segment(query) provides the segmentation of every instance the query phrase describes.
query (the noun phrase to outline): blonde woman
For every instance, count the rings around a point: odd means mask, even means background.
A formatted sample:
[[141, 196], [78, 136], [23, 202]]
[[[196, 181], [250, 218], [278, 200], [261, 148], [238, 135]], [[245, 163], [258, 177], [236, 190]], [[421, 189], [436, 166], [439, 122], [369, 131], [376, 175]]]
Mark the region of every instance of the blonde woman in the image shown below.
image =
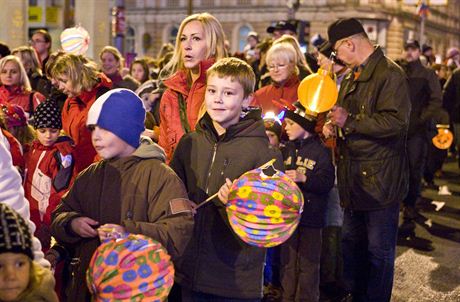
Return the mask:
[[288, 35], [283, 35], [283, 36], [273, 42], [273, 46], [274, 45], [282, 43], [288, 43], [293, 47], [296, 52], [297, 58], [296, 64], [299, 70], [299, 80], [301, 80], [307, 76], [313, 73], [308, 64], [305, 57], [304, 53], [302, 53], [299, 42], [298, 41], [294, 36]]
[[37, 91], [41, 93], [46, 96], [48, 96], [51, 88], [51, 84], [49, 80], [43, 75], [40, 65], [38, 57], [34, 48], [29, 46], [22, 46], [17, 48], [13, 49], [12, 54], [18, 57], [22, 63], [27, 74], [33, 91]]
[[102, 72], [111, 80], [113, 84], [113, 88], [126, 88], [135, 91], [141, 84], [131, 76], [122, 76], [121, 72], [124, 65], [124, 59], [118, 49], [114, 47], [110, 46], [106, 46], [100, 52], [99, 56], [101, 63]]
[[160, 77], [167, 89], [162, 96], [160, 108], [160, 132], [159, 143], [165, 150], [169, 161], [177, 144], [182, 136], [186, 133], [194, 130], [202, 109], [204, 98], [206, 82], [206, 71], [213, 63], [227, 55], [224, 44], [225, 36], [221, 25], [215, 17], [207, 13], [202, 13], [189, 16], [182, 21], [177, 36], [175, 49], [171, 59], [161, 72]]
[[64, 132], [71, 137], [75, 144], [75, 167], [77, 172], [79, 172], [87, 167], [93, 162], [96, 152], [91, 142], [91, 132], [87, 129], [86, 124], [87, 115], [91, 106], [99, 96], [111, 89], [112, 84], [108, 78], [97, 70], [97, 65], [93, 62], [81, 55], [66, 54], [58, 57], [49, 72], [58, 85], [60, 90], [65, 93], [68, 97], [64, 104], [62, 111], [62, 123]]
[[38, 104], [45, 100], [45, 98], [40, 92], [33, 92], [26, 72], [19, 58], [13, 55], [9, 55], [0, 60], [0, 104], [12, 104], [21, 106], [27, 114], [29, 118], [33, 113], [34, 109], [38, 106]]
[[298, 77], [299, 71], [297, 64], [297, 55], [293, 46], [289, 43], [277, 43], [270, 48], [267, 54], [266, 62], [272, 84], [263, 87], [255, 92], [253, 104], [262, 108], [263, 114], [270, 111], [277, 114], [282, 110], [271, 101], [273, 100], [280, 101], [281, 99], [291, 104], [298, 100], [297, 91], [300, 82]]

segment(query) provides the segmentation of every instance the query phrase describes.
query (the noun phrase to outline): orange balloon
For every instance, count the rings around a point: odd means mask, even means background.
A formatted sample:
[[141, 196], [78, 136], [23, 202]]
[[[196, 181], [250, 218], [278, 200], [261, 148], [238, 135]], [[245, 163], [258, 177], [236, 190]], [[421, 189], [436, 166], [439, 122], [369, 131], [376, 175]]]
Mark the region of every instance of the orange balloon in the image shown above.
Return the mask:
[[298, 94], [299, 102], [307, 109], [312, 112], [317, 113], [325, 112], [331, 109], [336, 103], [338, 96], [337, 86], [334, 80], [329, 76], [328, 72], [320, 68], [317, 73], [310, 75], [303, 79], [298, 88]]
[[453, 141], [453, 135], [451, 131], [449, 129], [445, 128], [438, 128], [438, 134], [432, 138], [433, 145], [437, 148], [440, 149], [447, 149], [452, 145]]

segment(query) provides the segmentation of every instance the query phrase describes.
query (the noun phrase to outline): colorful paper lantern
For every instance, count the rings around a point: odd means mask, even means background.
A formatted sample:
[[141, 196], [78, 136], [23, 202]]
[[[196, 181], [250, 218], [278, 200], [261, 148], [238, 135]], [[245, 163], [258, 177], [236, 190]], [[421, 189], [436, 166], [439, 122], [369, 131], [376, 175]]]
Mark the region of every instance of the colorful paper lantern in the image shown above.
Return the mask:
[[119, 239], [113, 239], [103, 242], [97, 249], [93, 255], [87, 273], [87, 285], [93, 295], [95, 301], [101, 302], [112, 301], [165, 301], [167, 298], [174, 281], [174, 268], [169, 256], [161, 244], [146, 236], [130, 234]]
[[263, 168], [258, 168], [243, 174], [241, 177], [234, 181], [230, 190], [226, 209], [230, 224], [235, 233], [245, 242], [251, 245], [259, 247], [272, 247], [280, 244], [286, 241], [292, 234], [296, 228], [300, 220], [304, 201], [302, 192], [295, 183], [287, 175], [277, 169], [275, 174], [271, 176], [265, 174]]
[[335, 105], [338, 97], [338, 92], [336, 83], [331, 77], [328, 72], [320, 68], [317, 73], [308, 76], [302, 80], [298, 88], [298, 98], [300, 103], [309, 111], [316, 114], [328, 111]]
[[68, 28], [63, 31], [60, 36], [61, 45], [63, 50], [69, 53], [80, 55], [84, 55], [89, 47], [90, 37], [87, 31], [82, 27], [78, 26], [76, 27]]

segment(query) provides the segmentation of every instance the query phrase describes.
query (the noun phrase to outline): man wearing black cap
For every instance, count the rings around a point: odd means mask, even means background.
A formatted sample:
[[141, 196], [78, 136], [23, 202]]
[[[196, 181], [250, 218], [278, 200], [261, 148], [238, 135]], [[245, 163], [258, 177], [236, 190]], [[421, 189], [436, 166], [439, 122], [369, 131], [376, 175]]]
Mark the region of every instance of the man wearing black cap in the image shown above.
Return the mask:
[[404, 207], [403, 215], [405, 219], [415, 219], [417, 215], [415, 207], [417, 199], [420, 197], [421, 189], [421, 183], [427, 154], [428, 142], [437, 132], [434, 126], [437, 113], [441, 110], [442, 102], [442, 96], [440, 83], [434, 71], [422, 65], [420, 58], [421, 52], [418, 40], [407, 40], [404, 46], [404, 53], [407, 63], [403, 65], [409, 80], [409, 89], [411, 104], [411, 109], [408, 132], [407, 145], [407, 149], [409, 164], [409, 192], [403, 201]]
[[297, 26], [295, 25], [293, 20], [281, 20], [283, 21], [278, 21], [274, 26], [270, 26], [267, 28], [267, 32], [273, 35], [273, 39], [275, 40], [279, 38], [285, 34], [295, 36], [297, 32]]
[[341, 202], [345, 208], [343, 228], [343, 249], [344, 271], [343, 276], [346, 287], [352, 294], [355, 301], [390, 301], [392, 288], [399, 212], [399, 204], [407, 193], [408, 178], [405, 145], [410, 111], [410, 101], [406, 77], [402, 69], [384, 55], [381, 48], [372, 44], [359, 21], [353, 18], [337, 20], [328, 27], [328, 38], [337, 57], [353, 70], [342, 81], [337, 104], [328, 115], [330, 122], [323, 130], [326, 134], [333, 134], [332, 125], [336, 126], [340, 137], [337, 140], [339, 157], [338, 162], [338, 185]]

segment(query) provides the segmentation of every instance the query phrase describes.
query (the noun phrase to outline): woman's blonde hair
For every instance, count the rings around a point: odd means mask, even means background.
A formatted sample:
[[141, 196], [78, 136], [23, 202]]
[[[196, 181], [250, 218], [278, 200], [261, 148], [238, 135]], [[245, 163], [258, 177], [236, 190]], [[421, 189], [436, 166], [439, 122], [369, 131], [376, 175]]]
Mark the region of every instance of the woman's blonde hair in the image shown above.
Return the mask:
[[296, 63], [297, 63], [298, 59], [297, 58], [297, 54], [293, 46], [289, 43], [285, 42], [286, 43], [281, 43], [273, 44], [270, 48], [267, 53], [266, 62], [267, 66], [269, 66], [271, 61], [276, 58], [283, 59], [289, 62], [289, 63], [293, 63], [295, 67], [295, 74], [298, 75], [299, 73], [299, 69]]
[[300, 48], [300, 45], [298, 41], [294, 36], [288, 35], [283, 35], [283, 36], [273, 42], [273, 46], [274, 45], [282, 43], [288, 43], [293, 46], [294, 49], [296, 53], [297, 57], [296, 65], [300, 68], [305, 68], [311, 73], [313, 73], [308, 64], [305, 57]]
[[102, 60], [102, 55], [105, 53], [110, 53], [114, 56], [115, 60], [119, 63], [119, 69], [118, 67], [119, 72], [121, 71], [124, 65], [124, 59], [122, 55], [118, 49], [112, 46], [106, 46], [100, 51], [99, 56], [100, 60]]
[[[35, 73], [41, 76], [42, 72], [37, 54], [34, 48], [29, 46], [22, 46], [17, 48], [13, 49], [12, 54], [19, 57], [27, 73], [30, 71], [32, 75], [33, 74]], [[28, 71], [27, 68], [31, 68]]]
[[[14, 62], [18, 68], [19, 70], [20, 75], [19, 82], [19, 86], [21, 86], [24, 92], [31, 92], [32, 90], [31, 85], [24, 67], [19, 58], [13, 55], [7, 55], [9, 56], [3, 57], [0, 61], [0, 72], [2, 72], [8, 62]], [[0, 84], [4, 85], [3, 84], [0, 79]]]
[[69, 78], [71, 82], [73, 89], [79, 94], [83, 91], [89, 91], [98, 83], [99, 77], [99, 73], [96, 64], [92, 61], [81, 55], [66, 54], [57, 58], [56, 62], [52, 67], [50, 71], [52, 77], [56, 79], [63, 75]]
[[162, 80], [172, 75], [177, 71], [185, 68], [182, 56], [181, 37], [184, 29], [187, 24], [193, 21], [197, 21], [201, 23], [204, 30], [207, 48], [206, 58], [215, 58], [216, 61], [227, 56], [227, 54], [224, 43], [225, 39], [225, 34], [219, 21], [212, 15], [208, 13], [200, 13], [189, 16], [183, 20], [179, 28], [177, 36], [173, 55], [170, 61], [165, 66], [160, 76]]

